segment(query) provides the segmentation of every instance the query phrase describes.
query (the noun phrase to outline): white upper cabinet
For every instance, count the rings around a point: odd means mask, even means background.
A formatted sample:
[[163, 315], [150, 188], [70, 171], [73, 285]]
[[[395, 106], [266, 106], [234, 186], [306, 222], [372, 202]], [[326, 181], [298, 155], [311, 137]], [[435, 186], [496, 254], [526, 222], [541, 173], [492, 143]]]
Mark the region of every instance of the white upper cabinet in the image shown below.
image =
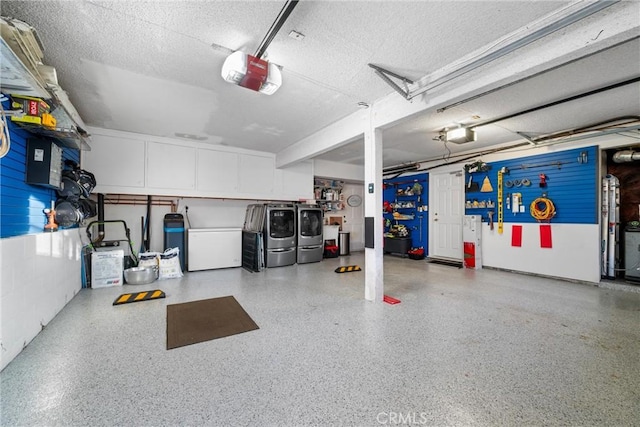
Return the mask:
[[237, 192], [239, 183], [238, 175], [239, 159], [238, 153], [233, 153], [221, 151], [205, 149], [197, 149], [197, 189], [206, 192]]
[[152, 188], [173, 189], [181, 189], [190, 190], [195, 189], [196, 151], [194, 147], [155, 142], [151, 141], [147, 143], [147, 186]]
[[97, 128], [90, 128], [92, 135], [92, 151], [82, 151], [82, 167], [95, 174], [97, 181], [95, 193], [155, 195], [185, 197], [197, 197], [293, 201], [310, 198], [313, 194], [313, 162], [307, 161], [281, 169], [275, 169], [275, 154], [212, 145], [203, 143], [148, 136]]
[[274, 186], [275, 158], [272, 157], [242, 154], [240, 158], [240, 168], [239, 172], [240, 178], [240, 186], [239, 190], [241, 193], [254, 194], [259, 194], [268, 196], [273, 194]]
[[82, 151], [82, 168], [95, 174], [97, 186], [113, 188], [145, 188], [145, 142], [140, 140], [104, 135], [93, 135], [91, 151]]

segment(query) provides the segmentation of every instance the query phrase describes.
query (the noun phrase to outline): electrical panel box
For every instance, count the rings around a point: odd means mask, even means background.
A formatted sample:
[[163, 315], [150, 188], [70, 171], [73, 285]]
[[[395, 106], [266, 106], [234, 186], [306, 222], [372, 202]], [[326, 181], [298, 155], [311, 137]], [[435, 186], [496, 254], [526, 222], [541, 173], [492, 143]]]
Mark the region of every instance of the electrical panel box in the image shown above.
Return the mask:
[[27, 142], [27, 153], [26, 182], [29, 184], [40, 185], [60, 190], [61, 186], [62, 170], [63, 166], [62, 159], [62, 148], [50, 141], [36, 138], [29, 138]]

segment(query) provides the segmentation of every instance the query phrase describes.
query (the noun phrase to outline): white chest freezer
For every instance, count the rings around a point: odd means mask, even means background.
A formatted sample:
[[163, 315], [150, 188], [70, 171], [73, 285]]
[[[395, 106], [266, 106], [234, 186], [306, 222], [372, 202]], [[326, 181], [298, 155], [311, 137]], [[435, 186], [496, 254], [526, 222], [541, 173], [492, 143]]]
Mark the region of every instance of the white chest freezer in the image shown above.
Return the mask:
[[188, 271], [195, 271], [220, 268], [239, 267], [242, 265], [242, 228], [201, 228], [199, 229], [188, 229], [187, 233], [188, 257]]

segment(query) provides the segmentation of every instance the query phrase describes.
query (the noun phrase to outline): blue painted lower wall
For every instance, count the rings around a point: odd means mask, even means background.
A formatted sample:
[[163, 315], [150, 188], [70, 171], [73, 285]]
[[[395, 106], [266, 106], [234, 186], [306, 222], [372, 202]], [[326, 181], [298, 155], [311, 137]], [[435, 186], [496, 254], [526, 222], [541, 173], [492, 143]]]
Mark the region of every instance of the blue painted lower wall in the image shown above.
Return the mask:
[[[39, 233], [43, 232], [47, 219], [43, 210], [51, 206], [51, 202], [56, 200], [56, 194], [55, 190], [42, 186], [26, 184], [27, 144], [27, 139], [34, 136], [7, 119], [11, 143], [10, 150], [6, 156], [0, 159], [0, 238]], [[79, 150], [67, 148], [63, 148], [63, 160], [72, 160], [79, 164], [80, 158]], [[2, 108], [8, 108], [8, 104], [4, 104]], [[46, 139], [38, 135], [38, 139]]]

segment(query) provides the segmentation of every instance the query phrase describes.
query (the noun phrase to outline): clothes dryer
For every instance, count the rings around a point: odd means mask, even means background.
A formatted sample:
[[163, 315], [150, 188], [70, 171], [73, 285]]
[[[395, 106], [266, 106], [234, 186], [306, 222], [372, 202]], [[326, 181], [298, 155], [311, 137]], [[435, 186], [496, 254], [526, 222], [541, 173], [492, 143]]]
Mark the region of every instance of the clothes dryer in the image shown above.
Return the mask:
[[324, 248], [323, 243], [323, 212], [321, 208], [316, 205], [300, 204], [297, 207], [297, 263], [301, 264], [322, 261]]

